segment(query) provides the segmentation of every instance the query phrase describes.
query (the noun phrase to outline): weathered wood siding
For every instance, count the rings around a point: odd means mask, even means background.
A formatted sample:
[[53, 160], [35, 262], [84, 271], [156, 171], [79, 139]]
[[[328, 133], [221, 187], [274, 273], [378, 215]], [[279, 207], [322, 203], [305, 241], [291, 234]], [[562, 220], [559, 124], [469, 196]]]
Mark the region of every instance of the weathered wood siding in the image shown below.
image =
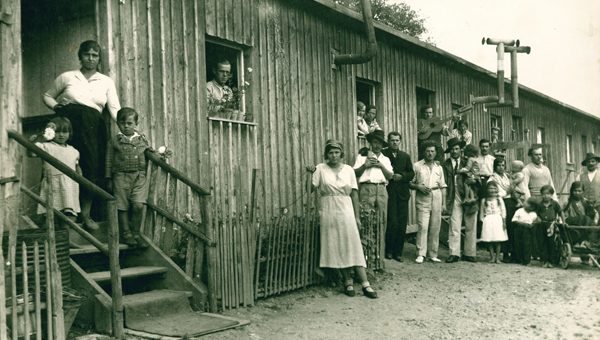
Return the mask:
[[[258, 127], [259, 163], [264, 172], [266, 197], [262, 204], [267, 216], [282, 214], [283, 207], [298, 213], [306, 199], [306, 175], [304, 165], [322, 161], [322, 146], [328, 138], [340, 139], [346, 147], [346, 161], [352, 165], [358, 145], [355, 127], [355, 79], [359, 77], [376, 83], [376, 103], [378, 107], [378, 120], [386, 132], [397, 130], [403, 134], [402, 148], [415, 157], [417, 153], [417, 114], [416, 87], [434, 91], [434, 105], [438, 115], [450, 116], [453, 104], [468, 104], [470, 94], [477, 96], [496, 94], [496, 80], [487, 74], [381, 30], [376, 31], [379, 47], [377, 57], [364, 65], [332, 67], [332, 48], [342, 53], [360, 53], [367, 45], [359, 21], [336, 12], [318, 3], [269, 0], [240, 1], [206, 1], [207, 35], [252, 46], [249, 51], [254, 67], [254, 80], [249, 94], [254, 98], [252, 107]], [[536, 95], [521, 90], [521, 108], [517, 110], [506, 108], [485, 110], [480, 104], [465, 117], [469, 123], [476, 143], [480, 138], [490, 138], [490, 113], [499, 112], [502, 118], [504, 140], [511, 140], [512, 115], [523, 116], [523, 128], [531, 129], [530, 140], [534, 141], [536, 126], [546, 127], [546, 142], [551, 144], [550, 164], [558, 190], [566, 174], [565, 153], [564, 145], [567, 133], [573, 135], [575, 164], [578, 169], [585, 148], [580, 145], [582, 134], [587, 135], [591, 143], [595, 131], [600, 125], [598, 120], [589, 118]], [[249, 20], [249, 14], [256, 14], [258, 20]], [[241, 25], [245, 29], [238, 31], [234, 29]], [[509, 159], [516, 153], [510, 150]], [[248, 8], [258, 8], [256, 13]]]
[[153, 146], [167, 145], [175, 152], [170, 163], [187, 174], [194, 180], [204, 185], [210, 184], [205, 177], [200, 174], [208, 171], [208, 151], [207, 124], [205, 112], [205, 92], [204, 41], [203, 0], [177, 1], [153, 0], [133, 1], [99, 0], [100, 4], [97, 21], [111, 28], [106, 38], [112, 45], [109, 62], [110, 72], [114, 76], [122, 105], [133, 107], [141, 114], [139, 125], [140, 130], [146, 134]]

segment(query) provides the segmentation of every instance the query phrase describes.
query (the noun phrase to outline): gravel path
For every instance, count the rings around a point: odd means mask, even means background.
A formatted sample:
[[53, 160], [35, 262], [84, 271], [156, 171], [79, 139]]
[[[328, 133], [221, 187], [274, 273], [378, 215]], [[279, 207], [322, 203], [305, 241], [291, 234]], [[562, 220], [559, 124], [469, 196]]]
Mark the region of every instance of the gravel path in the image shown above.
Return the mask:
[[[600, 339], [600, 270], [574, 262], [567, 270], [541, 268], [535, 260], [530, 267], [511, 264], [486, 264], [487, 254], [480, 251], [480, 263], [457, 262], [453, 264], [413, 263], [415, 248], [410, 244], [406, 251], [408, 260], [403, 263], [388, 260], [385, 273], [377, 275], [372, 283], [381, 298], [374, 300], [365, 299], [360, 292], [353, 299], [342, 295], [341, 288], [315, 287], [260, 301], [253, 307], [225, 312], [226, 315], [250, 320], [251, 324], [245, 327], [205, 336], [201, 339], [404, 339]], [[446, 255], [442, 249], [442, 258]]]

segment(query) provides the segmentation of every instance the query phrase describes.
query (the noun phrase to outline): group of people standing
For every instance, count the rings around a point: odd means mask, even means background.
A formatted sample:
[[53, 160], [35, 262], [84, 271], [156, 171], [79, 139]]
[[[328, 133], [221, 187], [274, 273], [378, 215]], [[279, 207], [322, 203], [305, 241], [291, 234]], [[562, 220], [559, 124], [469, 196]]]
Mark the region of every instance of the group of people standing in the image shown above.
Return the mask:
[[[139, 115], [134, 109], [125, 107], [121, 108], [115, 85], [111, 78], [99, 72], [101, 49], [97, 41], [89, 40], [81, 43], [78, 52], [81, 68], [60, 74], [43, 95], [43, 101], [47, 107], [53, 110], [56, 115], [47, 124], [43, 134], [30, 136], [30, 139], [40, 148], [86, 178], [90, 182], [111, 192], [115, 197], [117, 206], [119, 227], [122, 239], [127, 245], [146, 247], [147, 243], [140, 237], [140, 228], [143, 206], [147, 199], [148, 183], [146, 176], [146, 160], [144, 152], [150, 148], [148, 140], [138, 130]], [[92, 217], [93, 193], [83, 187], [80, 192], [79, 183], [47, 163], [44, 162], [40, 196], [45, 199], [51, 197], [53, 208], [60, 211], [73, 221], [79, 220], [86, 229], [93, 231], [100, 228]], [[109, 123], [105, 121], [103, 113], [106, 110], [119, 129], [118, 133], [109, 134]], [[37, 212], [44, 213], [44, 209], [40, 207]]]
[[[554, 257], [553, 240], [557, 222], [591, 225], [598, 224], [600, 203], [600, 176], [596, 176], [596, 170], [600, 157], [588, 153], [582, 164], [587, 168], [572, 185], [568, 202], [564, 208], [559, 205], [550, 169], [543, 164], [542, 146], [534, 146], [528, 150], [529, 164], [516, 160], [508, 164], [504, 153], [492, 154], [492, 141], [482, 138], [476, 146], [471, 143], [472, 135], [466, 122], [450, 133], [445, 150], [436, 141], [426, 140], [420, 143], [422, 158], [413, 164], [409, 154], [400, 149], [402, 135], [394, 130], [386, 136], [380, 128], [368, 129], [377, 120], [369, 115], [363, 132], [370, 146], [360, 150], [352, 167], [343, 163], [344, 149], [340, 142], [331, 139], [325, 144], [324, 163], [306, 168], [312, 173], [312, 187], [320, 193], [321, 250], [320, 267], [343, 269], [345, 293], [354, 296], [354, 288], [350, 269], [355, 268], [361, 280], [366, 296], [377, 297], [364, 275], [365, 261], [359, 233], [361, 209], [375, 209], [380, 216], [380, 234], [386, 236], [378, 252], [381, 257], [402, 262], [409, 209], [410, 191], [414, 190], [417, 230], [416, 241], [417, 255], [415, 262], [443, 262], [437, 255], [443, 215], [449, 217], [448, 243], [450, 252], [444, 262], [451, 263], [459, 261], [477, 262], [477, 242], [487, 243], [490, 254], [490, 263], [509, 262], [529, 265], [532, 259], [539, 259], [544, 267], [551, 267]], [[439, 162], [438, 149], [449, 156]], [[360, 102], [357, 109], [364, 114], [367, 108]], [[359, 115], [359, 125], [364, 117]]]

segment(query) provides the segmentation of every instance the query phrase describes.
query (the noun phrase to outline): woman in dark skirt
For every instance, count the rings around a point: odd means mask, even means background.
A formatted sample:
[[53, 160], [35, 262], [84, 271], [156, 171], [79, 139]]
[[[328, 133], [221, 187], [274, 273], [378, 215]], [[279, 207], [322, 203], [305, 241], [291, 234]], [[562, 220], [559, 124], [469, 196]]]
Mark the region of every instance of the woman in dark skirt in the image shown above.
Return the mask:
[[[80, 166], [85, 177], [99, 186], [103, 185], [104, 178], [105, 156], [107, 141], [107, 125], [102, 116], [102, 112], [106, 107], [112, 117], [116, 120], [116, 114], [120, 107], [115, 85], [111, 78], [98, 72], [101, 51], [100, 46], [96, 41], [88, 40], [80, 44], [78, 55], [81, 65], [80, 69], [63, 73], [56, 78], [51, 88], [44, 93], [43, 98], [45, 105], [52, 109], [58, 114], [69, 118], [73, 127], [73, 132], [71, 143], [80, 153]], [[90, 216], [93, 196], [82, 188], [80, 197], [82, 221], [88, 229], [97, 229], [98, 225]]]

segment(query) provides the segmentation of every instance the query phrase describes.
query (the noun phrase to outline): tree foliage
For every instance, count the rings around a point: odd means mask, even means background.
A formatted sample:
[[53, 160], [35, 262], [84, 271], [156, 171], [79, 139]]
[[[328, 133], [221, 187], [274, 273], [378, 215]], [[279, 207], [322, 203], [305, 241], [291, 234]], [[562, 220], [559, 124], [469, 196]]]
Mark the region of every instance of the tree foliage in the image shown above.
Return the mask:
[[[429, 38], [425, 38], [424, 35], [428, 32], [425, 26], [425, 19], [420, 17], [419, 14], [408, 5], [404, 3], [390, 3], [386, 0], [370, 0], [373, 14], [375, 20], [390, 26], [404, 33], [419, 39], [431, 42]], [[336, 3], [347, 7], [358, 12], [361, 12], [360, 0], [335, 0]]]

